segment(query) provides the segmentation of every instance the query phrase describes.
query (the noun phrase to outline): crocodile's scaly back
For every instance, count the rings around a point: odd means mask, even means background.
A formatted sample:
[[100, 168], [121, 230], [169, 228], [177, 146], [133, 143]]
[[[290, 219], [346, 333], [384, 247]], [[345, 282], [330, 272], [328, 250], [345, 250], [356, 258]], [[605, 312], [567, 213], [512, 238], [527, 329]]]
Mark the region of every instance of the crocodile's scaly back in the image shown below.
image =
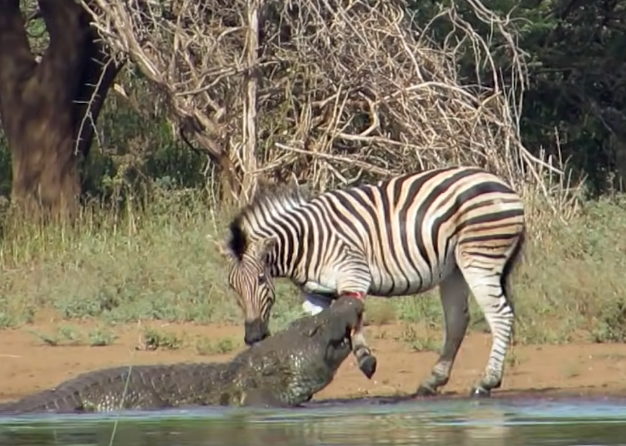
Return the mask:
[[343, 297], [321, 313], [297, 320], [287, 329], [240, 353], [228, 363], [184, 363], [165, 365], [142, 365], [130, 367], [117, 367], [85, 373], [61, 384], [55, 388], [28, 396], [16, 402], [0, 406], [0, 413], [69, 412], [156, 409], [195, 405], [275, 405], [286, 406], [297, 405], [307, 401], [332, 381], [338, 368], [351, 352], [351, 334], [363, 312], [363, 301]]
[[143, 365], [131, 367], [117, 367], [84, 373], [52, 389], [28, 396], [14, 403], [10, 403], [0, 408], [0, 413], [23, 413], [48, 411], [59, 412], [107, 411], [125, 409], [161, 408], [200, 404], [220, 404], [219, 395], [214, 392], [215, 384], [221, 385], [226, 378], [235, 374], [227, 364], [187, 363], [168, 365]]

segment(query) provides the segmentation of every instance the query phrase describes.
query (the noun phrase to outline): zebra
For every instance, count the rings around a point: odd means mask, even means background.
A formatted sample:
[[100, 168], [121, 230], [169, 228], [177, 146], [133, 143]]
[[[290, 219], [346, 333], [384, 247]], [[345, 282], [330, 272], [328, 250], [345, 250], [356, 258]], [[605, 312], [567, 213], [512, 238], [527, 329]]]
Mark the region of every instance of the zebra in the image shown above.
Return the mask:
[[[510, 277], [521, 256], [526, 232], [525, 213], [522, 198], [503, 180], [480, 167], [454, 166], [401, 175], [376, 183], [331, 190], [314, 196], [306, 196], [296, 187], [279, 187], [257, 193], [230, 222], [227, 240], [216, 241], [217, 248], [229, 261], [228, 284], [235, 292], [244, 317], [245, 343], [251, 345], [270, 335], [268, 325], [275, 298], [274, 278], [288, 278], [319, 306], [327, 306], [340, 295], [390, 297], [420, 294], [438, 286], [443, 312], [444, 338], [439, 357], [427, 378], [418, 387], [415, 396], [431, 396], [448, 383], [452, 368], [469, 323], [468, 299], [471, 292], [480, 307], [491, 330], [492, 345], [484, 373], [471, 389], [471, 396], [487, 396], [502, 385], [504, 362], [514, 329], [514, 309], [510, 294]], [[376, 369], [376, 361], [364, 336], [362, 322], [353, 332], [353, 353], [363, 373], [370, 379]]]

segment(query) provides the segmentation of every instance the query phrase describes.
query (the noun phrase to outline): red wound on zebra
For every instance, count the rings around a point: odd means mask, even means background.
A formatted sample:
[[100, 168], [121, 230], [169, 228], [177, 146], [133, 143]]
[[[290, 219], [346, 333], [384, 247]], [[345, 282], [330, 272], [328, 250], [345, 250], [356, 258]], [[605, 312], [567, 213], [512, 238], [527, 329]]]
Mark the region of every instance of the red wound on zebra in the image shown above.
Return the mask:
[[341, 293], [341, 296], [350, 297], [351, 297], [362, 300], [364, 301], [365, 299], [366, 293], [361, 292], [357, 292], [345, 291]]

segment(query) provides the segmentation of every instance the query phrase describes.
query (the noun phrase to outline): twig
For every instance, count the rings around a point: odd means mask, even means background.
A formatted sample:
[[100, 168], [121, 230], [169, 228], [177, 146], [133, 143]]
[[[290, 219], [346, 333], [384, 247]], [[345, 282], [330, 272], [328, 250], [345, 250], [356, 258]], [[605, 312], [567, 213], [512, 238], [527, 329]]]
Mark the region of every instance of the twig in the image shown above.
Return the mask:
[[311, 152], [293, 147], [288, 146], [280, 143], [275, 143], [276, 147], [286, 150], [327, 160], [331, 160], [339, 162], [353, 165], [361, 169], [377, 175], [385, 176], [389, 176], [390, 172], [356, 159], [352, 159], [335, 155], [318, 152]]

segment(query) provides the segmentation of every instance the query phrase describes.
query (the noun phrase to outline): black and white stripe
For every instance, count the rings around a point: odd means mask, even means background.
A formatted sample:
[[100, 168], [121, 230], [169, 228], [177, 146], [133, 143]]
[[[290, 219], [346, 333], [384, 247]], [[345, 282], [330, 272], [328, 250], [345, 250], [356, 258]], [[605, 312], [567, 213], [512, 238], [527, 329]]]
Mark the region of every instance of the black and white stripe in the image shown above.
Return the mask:
[[[329, 191], [313, 197], [304, 196], [296, 189], [280, 189], [259, 194], [231, 221], [228, 256], [232, 259], [228, 282], [236, 291], [246, 319], [246, 338], [251, 344], [267, 335], [267, 325], [274, 299], [273, 277], [288, 277], [307, 294], [333, 298], [347, 291], [383, 297], [401, 296], [421, 293], [439, 285], [446, 324], [444, 347], [432, 375], [420, 388], [420, 392], [427, 393], [446, 383], [468, 323], [467, 300], [470, 290], [482, 309], [493, 333], [493, 344], [485, 375], [476, 389], [485, 394], [501, 384], [504, 361], [514, 322], [513, 309], [507, 295], [507, 281], [523, 244], [525, 229], [524, 205], [519, 196], [503, 181], [489, 172], [474, 167], [450, 167], [401, 176], [375, 184]], [[360, 329], [354, 335], [355, 352], [360, 349], [369, 355], [369, 350]]]

